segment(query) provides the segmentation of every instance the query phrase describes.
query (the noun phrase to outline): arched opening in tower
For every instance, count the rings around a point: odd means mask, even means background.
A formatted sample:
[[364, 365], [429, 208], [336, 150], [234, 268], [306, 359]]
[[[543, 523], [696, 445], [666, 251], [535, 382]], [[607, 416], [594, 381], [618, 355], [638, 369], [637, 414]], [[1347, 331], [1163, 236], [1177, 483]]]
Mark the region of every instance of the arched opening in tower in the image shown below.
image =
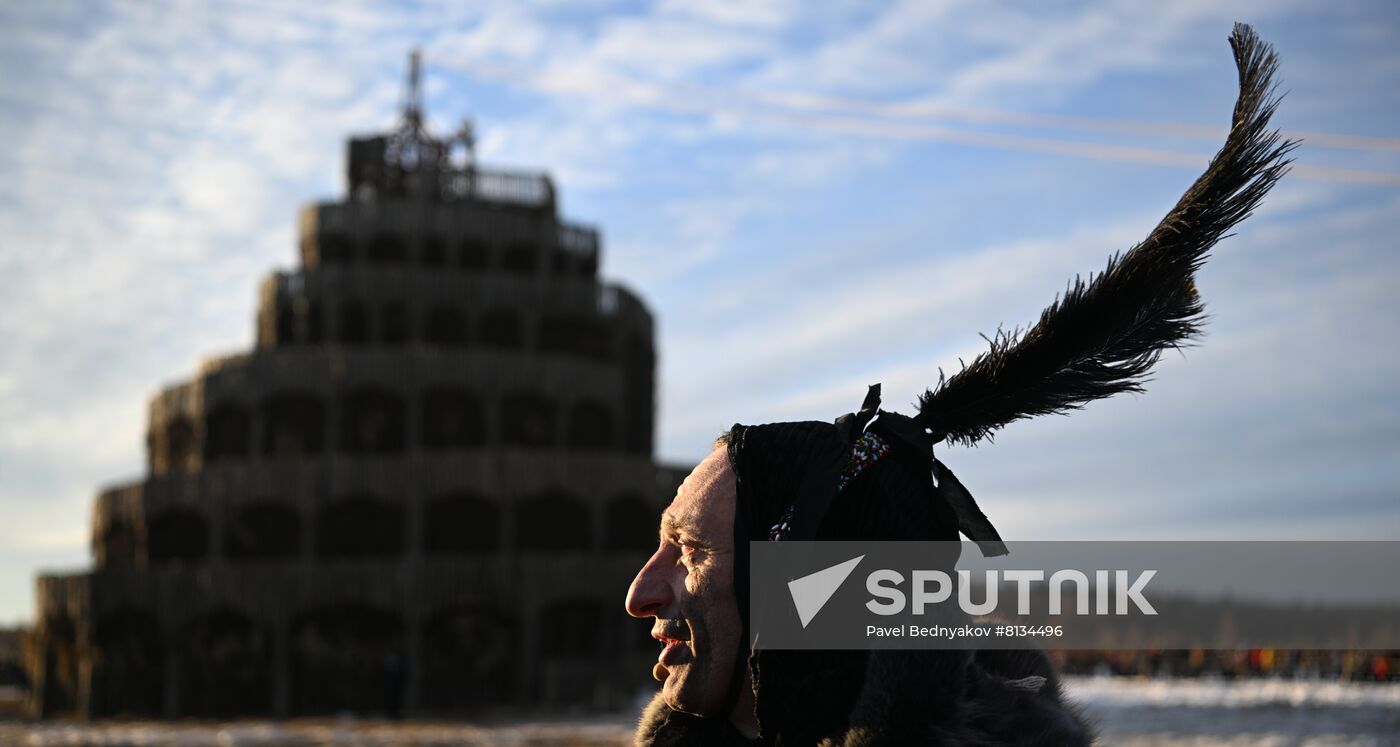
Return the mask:
[[301, 548], [301, 531], [302, 525], [300, 515], [291, 507], [270, 502], [246, 506], [230, 516], [225, 530], [224, 553], [228, 558], [243, 560], [268, 560], [294, 558], [299, 555]]
[[372, 496], [362, 495], [341, 500], [322, 507], [317, 516], [315, 540], [316, 556], [324, 558], [374, 558], [397, 557], [403, 554], [405, 546], [405, 522], [404, 511], [399, 505]]
[[336, 335], [336, 339], [343, 344], [350, 345], [362, 345], [368, 343], [370, 335], [368, 313], [364, 304], [354, 300], [349, 300], [340, 304]]
[[97, 550], [94, 554], [99, 567], [129, 567], [135, 564], [140, 551], [136, 529], [131, 522], [119, 517], [114, 517], [106, 525], [97, 539]]
[[638, 494], [629, 494], [614, 498], [607, 503], [605, 510], [605, 522], [604, 549], [611, 552], [636, 551], [649, 553], [655, 550], [658, 543], [655, 529], [660, 511]]
[[611, 409], [601, 402], [583, 400], [570, 408], [567, 441], [569, 448], [582, 451], [607, 450], [613, 448], [615, 443], [614, 419]]
[[368, 257], [371, 262], [390, 264], [402, 263], [406, 258], [405, 246], [402, 240], [397, 236], [391, 233], [382, 233], [374, 236], [370, 241]]
[[609, 330], [598, 318], [576, 314], [547, 316], [541, 321], [540, 336], [540, 349], [545, 352], [569, 355], [604, 361], [612, 357]]
[[404, 647], [403, 625], [398, 616], [380, 608], [363, 604], [349, 604], [318, 609], [300, 617], [292, 627], [290, 666], [291, 677], [290, 690], [292, 711], [301, 714], [322, 714], [349, 711], [362, 714], [396, 714], [401, 706], [408, 667], [413, 666]]
[[557, 442], [557, 407], [553, 401], [545, 396], [533, 393], [521, 392], [506, 395], [502, 403], [501, 438], [504, 445], [541, 448], [555, 446]]
[[267, 456], [282, 457], [294, 457], [321, 453], [324, 443], [325, 409], [320, 400], [310, 393], [290, 392], [272, 396], [263, 401], [261, 408], [263, 428], [262, 439], [262, 453]]
[[432, 344], [449, 347], [456, 347], [464, 345], [468, 342], [469, 334], [467, 321], [465, 315], [458, 309], [450, 305], [440, 305], [431, 309], [428, 316], [425, 334], [426, 341]]
[[242, 458], [249, 455], [251, 435], [250, 430], [250, 419], [246, 408], [241, 405], [233, 403], [222, 403], [211, 409], [206, 416], [205, 461], [210, 463], [229, 458]]
[[148, 613], [130, 607], [101, 616], [94, 622], [90, 711], [95, 716], [159, 716], [163, 709], [165, 664], [162, 629], [158, 621]]
[[209, 548], [209, 534], [208, 523], [204, 516], [191, 509], [176, 508], [166, 510], [150, 518], [147, 524], [147, 560], [154, 565], [182, 562], [189, 563], [201, 561], [207, 556]]
[[383, 305], [381, 312], [381, 336], [383, 344], [390, 345], [401, 345], [407, 343], [413, 336], [412, 324], [407, 306], [397, 302], [391, 302]]
[[588, 598], [573, 598], [555, 602], [541, 609], [538, 619], [538, 649], [541, 655], [541, 700], [546, 703], [592, 703], [599, 688], [598, 676], [602, 634], [602, 605], [596, 600]]
[[519, 635], [520, 623], [503, 612], [469, 607], [454, 607], [442, 610], [428, 619], [424, 628], [422, 642], [425, 652], [431, 652], [431, 656], [421, 657], [424, 664], [422, 686], [424, 708], [436, 711], [455, 711], [480, 706], [505, 704], [515, 701], [521, 656]]
[[466, 389], [439, 388], [425, 391], [422, 401], [422, 443], [425, 448], [432, 450], [479, 446], [486, 442], [483, 406], [479, 397]]
[[163, 425], [150, 437], [152, 471], [157, 474], [163, 474], [169, 472], [181, 472], [197, 468], [197, 458], [200, 452], [196, 430], [190, 418], [178, 414]]
[[399, 453], [405, 448], [406, 408], [402, 398], [386, 389], [367, 388], [352, 392], [341, 399], [341, 422], [340, 445], [344, 451], [357, 454], [384, 454]]
[[464, 492], [445, 495], [433, 499], [427, 505], [424, 526], [424, 552], [430, 556], [479, 556], [494, 554], [500, 548], [501, 510], [493, 501], [471, 493]]
[[518, 313], [509, 309], [496, 308], [487, 310], [482, 316], [479, 340], [484, 346], [505, 349], [520, 349], [523, 345], [523, 328], [521, 319]]
[[502, 270], [512, 273], [523, 274], [532, 274], [537, 270], [539, 263], [539, 249], [534, 245], [527, 242], [515, 242], [506, 247], [502, 260]]
[[42, 681], [35, 685], [42, 688], [42, 714], [37, 714], [45, 717], [74, 712], [79, 704], [79, 665], [82, 657], [78, 647], [76, 623], [70, 615], [61, 610], [46, 615], [41, 622], [39, 633], [42, 649], [43, 662]]
[[195, 617], [182, 626], [176, 657], [179, 716], [220, 717], [267, 714], [271, 708], [271, 664], [272, 648], [269, 628], [236, 610], [220, 608]]
[[515, 508], [516, 549], [523, 552], [535, 552], [552, 553], [589, 551], [592, 546], [592, 523], [588, 505], [581, 499], [561, 491], [553, 491], [521, 500]]

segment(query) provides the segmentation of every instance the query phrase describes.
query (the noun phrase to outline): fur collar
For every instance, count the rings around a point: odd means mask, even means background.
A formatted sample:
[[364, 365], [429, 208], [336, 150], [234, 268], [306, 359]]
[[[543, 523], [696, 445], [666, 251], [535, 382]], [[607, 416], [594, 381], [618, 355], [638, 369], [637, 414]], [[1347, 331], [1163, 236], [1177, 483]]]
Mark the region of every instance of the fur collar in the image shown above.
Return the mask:
[[883, 747], [889, 745], [919, 745], [971, 747], [1086, 747], [1094, 742], [1091, 730], [1071, 705], [1065, 703], [1049, 663], [1039, 651], [882, 651], [878, 652], [825, 652], [835, 656], [815, 658], [824, 665], [812, 670], [813, 656], [799, 663], [770, 655], [777, 653], [803, 655], [817, 652], [765, 652], [751, 661], [760, 693], [758, 711], [764, 737], [755, 743], [744, 739], [726, 720], [703, 718], [671, 710], [657, 695], [643, 712], [635, 738], [636, 747], [767, 745], [838, 747]]

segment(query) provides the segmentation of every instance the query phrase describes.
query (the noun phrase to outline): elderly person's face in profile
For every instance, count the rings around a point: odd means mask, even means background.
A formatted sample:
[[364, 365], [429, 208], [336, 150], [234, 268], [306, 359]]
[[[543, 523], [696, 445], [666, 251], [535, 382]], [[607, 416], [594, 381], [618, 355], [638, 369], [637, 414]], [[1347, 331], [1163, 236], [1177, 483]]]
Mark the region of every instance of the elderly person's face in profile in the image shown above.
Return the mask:
[[652, 671], [655, 678], [664, 682], [662, 695], [669, 707], [701, 716], [720, 716], [728, 694], [742, 632], [733, 582], [734, 554], [733, 526], [735, 513], [736, 482], [724, 447], [713, 450], [684, 481], [675, 498], [662, 515], [659, 547], [633, 580], [625, 605], [631, 616], [656, 618], [651, 634], [664, 646]]

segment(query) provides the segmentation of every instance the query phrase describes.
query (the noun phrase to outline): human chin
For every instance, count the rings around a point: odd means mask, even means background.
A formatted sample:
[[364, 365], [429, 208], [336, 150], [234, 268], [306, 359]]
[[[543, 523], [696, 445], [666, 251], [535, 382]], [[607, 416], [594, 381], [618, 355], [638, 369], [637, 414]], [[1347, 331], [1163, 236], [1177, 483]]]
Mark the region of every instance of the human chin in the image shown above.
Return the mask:
[[715, 694], [716, 687], [709, 662], [693, 661], [667, 666], [666, 679], [662, 689], [663, 697], [668, 705], [676, 710], [701, 716], [716, 716], [718, 698]]
[[709, 646], [711, 642], [703, 632], [692, 627], [691, 639], [672, 650], [664, 651], [660, 665], [666, 669], [666, 678], [662, 690], [665, 701], [673, 709], [701, 716], [718, 716], [728, 689], [729, 673], [734, 657]]

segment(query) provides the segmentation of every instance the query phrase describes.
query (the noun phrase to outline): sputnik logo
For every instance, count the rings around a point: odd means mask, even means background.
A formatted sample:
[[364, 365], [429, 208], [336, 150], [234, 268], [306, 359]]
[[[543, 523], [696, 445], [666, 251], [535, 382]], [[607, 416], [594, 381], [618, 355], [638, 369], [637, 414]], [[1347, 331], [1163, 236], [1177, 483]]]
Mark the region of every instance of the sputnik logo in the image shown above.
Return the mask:
[[838, 564], [805, 576], [789, 581], [788, 586], [802, 626], [805, 630], [808, 624], [829, 600], [859, 564], [866, 556], [862, 555]]

